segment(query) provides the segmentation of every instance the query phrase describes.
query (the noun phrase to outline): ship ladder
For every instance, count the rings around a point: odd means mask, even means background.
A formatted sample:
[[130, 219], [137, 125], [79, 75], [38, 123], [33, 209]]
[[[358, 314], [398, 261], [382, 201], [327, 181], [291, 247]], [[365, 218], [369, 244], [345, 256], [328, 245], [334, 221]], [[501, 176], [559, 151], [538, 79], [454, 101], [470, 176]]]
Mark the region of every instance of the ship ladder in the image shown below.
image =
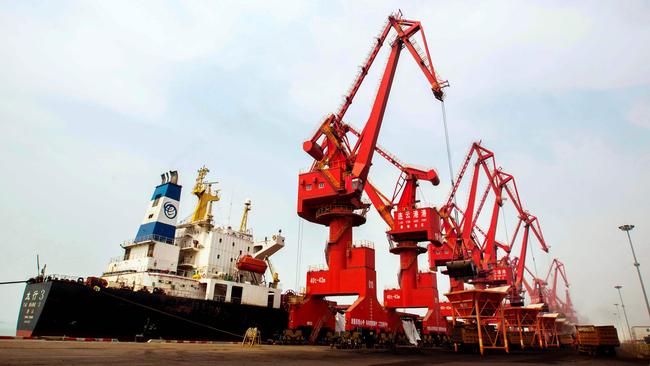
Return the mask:
[[325, 322], [327, 315], [320, 318], [312, 330], [312, 331], [309, 338], [309, 343], [314, 345], [316, 341], [322, 327]]

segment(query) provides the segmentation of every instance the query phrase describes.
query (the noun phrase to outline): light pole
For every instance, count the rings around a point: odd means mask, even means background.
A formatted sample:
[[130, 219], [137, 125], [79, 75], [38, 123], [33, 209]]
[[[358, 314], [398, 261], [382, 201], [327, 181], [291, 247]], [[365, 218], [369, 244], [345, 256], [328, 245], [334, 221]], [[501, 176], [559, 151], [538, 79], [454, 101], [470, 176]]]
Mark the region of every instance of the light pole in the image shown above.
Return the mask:
[[617, 303], [615, 303], [616, 311], [616, 313], [614, 313], [615, 317], [615, 321], [618, 328], [619, 326], [624, 339], [625, 337], [625, 333], [623, 329], [621, 317], [620, 319], [620, 313], [619, 304]]
[[626, 224], [626, 225], [619, 226], [619, 229], [626, 232], [628, 237], [629, 242], [633, 256], [634, 260], [634, 265], [636, 268], [641, 286], [645, 301], [647, 309], [648, 314], [650, 317], [650, 304], [645, 288], [640, 270], [640, 265], [637, 260], [631, 239], [630, 232], [635, 226]]
[[628, 319], [624, 303], [622, 298], [621, 291], [622, 286], [618, 285], [617, 285], [613, 287], [618, 290], [618, 291], [621, 302], [621, 304], [626, 322], [628, 333], [630, 337], [629, 339], [632, 340], [632, 335]]

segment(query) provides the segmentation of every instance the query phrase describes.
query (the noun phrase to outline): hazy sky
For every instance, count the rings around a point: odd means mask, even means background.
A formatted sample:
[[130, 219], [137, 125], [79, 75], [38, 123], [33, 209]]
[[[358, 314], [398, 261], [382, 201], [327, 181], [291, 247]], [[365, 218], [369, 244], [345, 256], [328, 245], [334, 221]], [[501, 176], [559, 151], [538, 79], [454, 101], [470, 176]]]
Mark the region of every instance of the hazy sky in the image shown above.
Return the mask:
[[[436, 69], [450, 84], [446, 104], [454, 170], [473, 141], [480, 140], [495, 153], [499, 164], [516, 177], [525, 207], [538, 217], [551, 252], [543, 255], [536, 242], [531, 243], [540, 275], [555, 256], [565, 262], [577, 311], [590, 322], [612, 325], [618, 296], [613, 286], [620, 283], [632, 325], [649, 324], [626, 236], [616, 228], [625, 222], [637, 225], [632, 234], [645, 280], [650, 283], [650, 48], [650, 5], [646, 1], [437, 2], [324, 1], [320, 2], [53, 2], [7, 1], [0, 3], [0, 202], [0, 234], [4, 239], [0, 268], [0, 281], [24, 279], [36, 273], [35, 256], [39, 254], [49, 273], [96, 275], [105, 270], [110, 257], [121, 255], [120, 242], [134, 237], [161, 171], [178, 169], [184, 190], [180, 216], [189, 216], [195, 200], [189, 194], [197, 169], [205, 163], [222, 188], [222, 200], [214, 210], [218, 222], [238, 224], [244, 199], [253, 199], [252, 224], [258, 239], [282, 229], [287, 239], [287, 247], [273, 258], [285, 289], [294, 288], [299, 219], [295, 213], [297, 174], [312, 162], [300, 146], [326, 114], [335, 111], [388, 14], [400, 7], [406, 17], [422, 21]], [[440, 107], [415, 63], [406, 52], [401, 58], [379, 142], [406, 161], [438, 168], [442, 185], [423, 189], [423, 201], [440, 206], [450, 189]], [[355, 239], [373, 240], [377, 249], [378, 289], [395, 284], [399, 260], [388, 252], [383, 223], [373, 211], [366, 225], [355, 232]], [[303, 286], [307, 265], [324, 263], [325, 228], [305, 223], [300, 279]], [[346, 118], [357, 127], [365, 123], [386, 52], [382, 53]], [[0, 286], [0, 333], [13, 334], [23, 285]], [[378, 159], [370, 174], [382, 189], [389, 192], [396, 171]], [[446, 278], [439, 278], [441, 294], [448, 288]]]

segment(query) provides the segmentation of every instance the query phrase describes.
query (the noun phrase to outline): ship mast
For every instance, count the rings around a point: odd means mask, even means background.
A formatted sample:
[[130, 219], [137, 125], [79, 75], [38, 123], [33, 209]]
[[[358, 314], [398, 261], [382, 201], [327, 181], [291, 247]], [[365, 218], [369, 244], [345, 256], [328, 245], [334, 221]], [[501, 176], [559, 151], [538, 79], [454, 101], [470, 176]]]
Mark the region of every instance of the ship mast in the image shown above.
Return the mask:
[[247, 199], [244, 204], [244, 209], [243, 213], [239, 230], [242, 234], [247, 232], [247, 228], [248, 214], [251, 209], [251, 200]]
[[210, 170], [204, 166], [198, 170], [198, 174], [195, 185], [192, 192], [198, 199], [198, 201], [191, 220], [191, 223], [202, 222], [206, 222], [210, 223], [212, 220], [212, 202], [221, 200], [217, 190], [212, 192], [212, 184], [216, 184], [218, 182], [206, 182], [205, 177]]

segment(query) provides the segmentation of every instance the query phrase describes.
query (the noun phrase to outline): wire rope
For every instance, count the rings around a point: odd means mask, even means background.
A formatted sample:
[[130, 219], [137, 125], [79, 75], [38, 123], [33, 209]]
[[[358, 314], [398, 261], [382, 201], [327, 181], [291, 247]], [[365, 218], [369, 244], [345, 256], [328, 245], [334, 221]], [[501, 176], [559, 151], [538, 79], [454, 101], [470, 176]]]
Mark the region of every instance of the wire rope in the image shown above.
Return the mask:
[[295, 283], [295, 287], [297, 291], [299, 289], [300, 281], [300, 271], [302, 252], [302, 248], [303, 238], [304, 226], [303, 221], [299, 216], [298, 231], [298, 236], [296, 264]]
[[26, 283], [27, 281], [25, 280], [21, 280], [23, 281], [10, 281], [0, 282], [0, 285], [15, 284]]
[[239, 334], [234, 333], [221, 329], [217, 328], [198, 322], [185, 318], [154, 308], [122, 297], [108, 292], [99, 290], [99, 292], [103, 294], [131, 304], [171, 317], [180, 320], [185, 321], [192, 324], [206, 328], [223, 333], [235, 336], [240, 338], [244, 338], [244, 336]]

